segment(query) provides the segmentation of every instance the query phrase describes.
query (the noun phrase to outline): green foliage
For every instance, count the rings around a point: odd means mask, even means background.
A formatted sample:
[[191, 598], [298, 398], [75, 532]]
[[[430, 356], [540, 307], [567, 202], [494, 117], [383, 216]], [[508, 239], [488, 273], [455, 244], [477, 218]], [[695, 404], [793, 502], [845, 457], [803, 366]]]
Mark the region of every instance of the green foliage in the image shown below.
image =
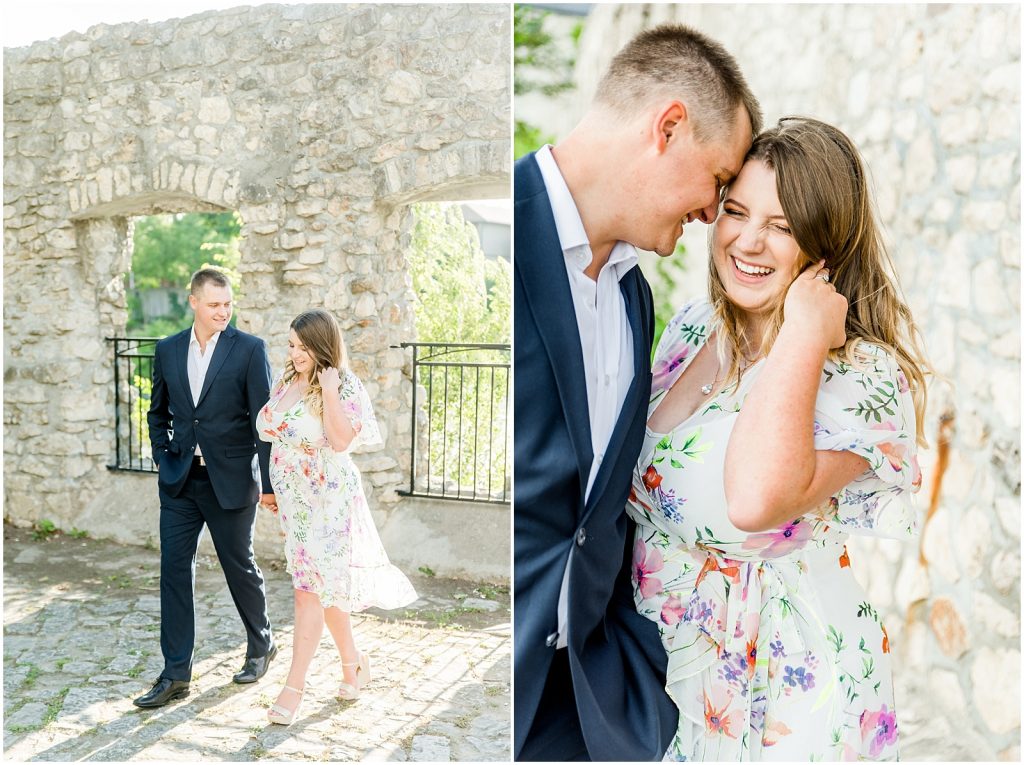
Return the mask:
[[[508, 344], [510, 337], [511, 303], [511, 265], [505, 260], [484, 257], [475, 228], [463, 219], [460, 206], [450, 203], [425, 203], [412, 206], [415, 218], [408, 258], [413, 281], [417, 333], [419, 342]], [[417, 382], [426, 388], [430, 402], [427, 426], [429, 435], [428, 464], [431, 492], [450, 482], [481, 494], [504, 491], [508, 470], [506, 404], [508, 388], [508, 369], [434, 366], [421, 368]], [[508, 351], [490, 350], [452, 352], [433, 361], [453, 363], [508, 362]]]
[[507, 596], [510, 592], [508, 585], [494, 585], [485, 583], [477, 586], [473, 592], [484, 599], [495, 600], [502, 596]]
[[36, 523], [32, 535], [33, 539], [40, 541], [47, 539], [59, 532], [59, 528], [51, 521], [47, 519], [42, 519]]
[[227, 271], [233, 287], [238, 288], [238, 278], [240, 219], [235, 212], [218, 213], [184, 213], [149, 216], [137, 219], [134, 224], [134, 245], [132, 269], [136, 288], [184, 287], [194, 271], [208, 265], [218, 266]]
[[158, 288], [184, 289], [192, 273], [202, 267], [215, 266], [225, 271], [235, 291], [239, 288], [240, 279], [238, 268], [240, 257], [239, 243], [240, 220], [236, 212], [218, 213], [185, 213], [158, 215], [138, 218], [134, 222], [132, 271], [133, 288], [128, 293], [128, 331], [134, 335], [166, 336], [190, 325], [191, 315], [186, 301], [179, 301], [172, 297], [171, 315], [145, 323], [139, 291]]
[[[560, 50], [549, 33], [544, 30], [544, 23], [549, 13], [530, 6], [516, 5], [514, 9], [514, 94], [520, 95], [532, 92], [539, 92], [551, 96], [574, 88], [571, 75], [575, 61]], [[514, 157], [518, 159], [548, 143], [554, 143], [555, 137], [518, 118], [515, 122], [514, 145]], [[582, 30], [582, 21], [574, 27], [571, 34], [574, 45], [578, 45], [578, 40]], [[540, 78], [531, 77], [531, 72], [540, 73]]]
[[151, 404], [152, 386], [152, 379], [150, 375], [151, 365], [144, 365], [144, 360], [132, 360], [132, 368], [129, 389], [129, 427], [141, 446], [142, 456], [151, 458], [151, 448], [147, 415]]
[[489, 259], [483, 255], [475, 228], [464, 220], [460, 207], [453, 203], [421, 203], [413, 206], [415, 220], [408, 259], [412, 275], [415, 298], [416, 328], [419, 341], [448, 342], [505, 343], [509, 341], [511, 306], [511, 266], [505, 259]]
[[514, 158], [518, 159], [538, 149], [545, 144], [552, 144], [556, 141], [554, 136], [543, 134], [539, 128], [532, 126], [521, 120], [515, 120], [514, 145]]
[[669, 257], [658, 257], [653, 268], [654, 274], [650, 281], [652, 289], [655, 317], [655, 330], [652, 348], [652, 358], [665, 327], [681, 306], [676, 305], [677, 299], [675, 294], [686, 269], [685, 248], [683, 244], [679, 242], [673, 255]]
[[418, 568], [418, 571], [422, 574], [429, 577], [435, 577], [436, 573], [428, 566], [424, 565]]
[[[549, 13], [531, 6], [516, 5], [514, 9], [514, 91], [516, 95], [537, 91], [551, 96], [572, 88], [572, 69], [575, 63], [572, 57], [566, 57], [554, 43], [552, 36], [544, 30], [544, 23]], [[532, 79], [524, 74], [523, 69], [543, 70], [548, 74], [543, 81]], [[582, 27], [580, 22], [572, 32], [573, 40], [577, 43]]]
[[29, 668], [27, 674], [22, 683], [22, 689], [28, 689], [33, 687], [36, 681], [41, 674], [41, 671], [37, 665], [33, 664], [28, 664]]
[[69, 687], [63, 687], [60, 691], [47, 702], [47, 710], [43, 718], [42, 723], [44, 727], [55, 721], [63, 707], [65, 699], [70, 689]]

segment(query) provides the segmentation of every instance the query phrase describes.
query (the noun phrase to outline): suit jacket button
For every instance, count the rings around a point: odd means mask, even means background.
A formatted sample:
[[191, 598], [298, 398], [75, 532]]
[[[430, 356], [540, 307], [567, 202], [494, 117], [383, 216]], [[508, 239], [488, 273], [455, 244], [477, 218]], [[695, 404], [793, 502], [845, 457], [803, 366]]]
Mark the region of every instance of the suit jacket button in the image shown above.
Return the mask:
[[577, 546], [582, 547], [586, 540], [586, 529], [582, 526], [578, 531], [576, 535], [576, 542]]
[[194, 421], [194, 425], [198, 425], [199, 424], [199, 420], [197, 419], [195, 420]]
[[549, 648], [555, 646], [557, 642], [559, 636], [558, 632], [555, 632], [546, 637], [545, 644]]

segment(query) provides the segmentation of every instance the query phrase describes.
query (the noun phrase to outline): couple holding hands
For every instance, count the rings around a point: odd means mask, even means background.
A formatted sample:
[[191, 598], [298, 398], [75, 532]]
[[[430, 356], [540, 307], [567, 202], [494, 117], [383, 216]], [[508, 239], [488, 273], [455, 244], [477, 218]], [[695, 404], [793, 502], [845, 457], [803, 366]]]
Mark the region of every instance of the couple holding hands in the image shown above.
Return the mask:
[[326, 623], [340, 656], [339, 699], [355, 699], [370, 678], [369, 656], [356, 648], [349, 614], [369, 607], [398, 608], [417, 599], [411, 583], [387, 558], [370, 515], [358, 471], [349, 454], [355, 446], [380, 443], [381, 437], [366, 390], [349, 366], [341, 331], [334, 317], [322, 310], [305, 311], [290, 323], [287, 363], [272, 383], [265, 342], [228, 325], [232, 314], [232, 289], [223, 272], [207, 268], [193, 274], [188, 301], [196, 316], [191, 328], [157, 343], [148, 423], [154, 459], [159, 469], [161, 564], [161, 647], [165, 665], [152, 689], [133, 701], [140, 708], [158, 707], [189, 694], [195, 638], [194, 581], [197, 548], [204, 523], [208, 528], [247, 636], [246, 660], [233, 682], [244, 684], [259, 681], [278, 652], [267, 611], [263, 576], [254, 558], [253, 545], [257, 502], [277, 514], [284, 532], [287, 564], [294, 588], [295, 620], [292, 660], [286, 683], [268, 713], [268, 722], [288, 725], [294, 720], [304, 695], [305, 677]]
[[[515, 756], [517, 760], [895, 760], [898, 750], [888, 635], [855, 579], [844, 543], [852, 533], [907, 538], [917, 529], [910, 495], [921, 485], [915, 449], [922, 440], [926, 365], [874, 217], [863, 163], [851, 141], [837, 128], [810, 118], [785, 118], [762, 133], [760, 108], [731, 55], [715, 42], [685, 26], [665, 25], [640, 34], [615, 56], [585, 117], [563, 141], [519, 160], [515, 170]], [[670, 319], [651, 359], [654, 322], [651, 291], [638, 266], [635, 247], [671, 256], [685, 224], [698, 219], [709, 225], [708, 294], [687, 303]]]

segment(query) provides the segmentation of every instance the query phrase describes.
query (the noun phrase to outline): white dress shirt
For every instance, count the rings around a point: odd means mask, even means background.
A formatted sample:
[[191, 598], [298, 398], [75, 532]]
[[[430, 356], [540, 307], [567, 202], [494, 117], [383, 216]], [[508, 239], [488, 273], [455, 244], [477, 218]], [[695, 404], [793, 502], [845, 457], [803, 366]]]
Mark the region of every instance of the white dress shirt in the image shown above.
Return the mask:
[[[212, 356], [221, 333], [220, 331], [214, 333], [212, 337], [207, 341], [205, 352], [201, 350], [200, 344], [193, 324], [189, 345], [187, 360], [187, 373], [194, 406], [197, 405], [203, 386]], [[201, 450], [197, 441], [195, 456], [201, 456]]]
[[[621, 241], [615, 244], [596, 281], [583, 273], [594, 258], [578, 209], [554, 159], [549, 145], [545, 145], [535, 155], [551, 205], [557, 232], [565, 261], [583, 354], [584, 370], [593, 456], [584, 501], [588, 500], [634, 374], [632, 333], [624, 299], [618, 284], [621, 278], [638, 263], [638, 254], [633, 246]], [[569, 568], [567, 563], [559, 595], [557, 648], [567, 645], [567, 595]]]

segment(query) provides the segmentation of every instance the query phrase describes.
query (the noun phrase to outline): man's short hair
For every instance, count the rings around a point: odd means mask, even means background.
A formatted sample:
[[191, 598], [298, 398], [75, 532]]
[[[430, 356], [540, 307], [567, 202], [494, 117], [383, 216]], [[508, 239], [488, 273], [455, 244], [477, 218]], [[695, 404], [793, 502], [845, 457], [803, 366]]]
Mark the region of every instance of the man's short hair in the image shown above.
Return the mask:
[[228, 278], [222, 271], [209, 267], [197, 270], [192, 276], [190, 282], [190, 294], [197, 296], [204, 286], [211, 283], [220, 287], [230, 287], [230, 283]]
[[720, 44], [699, 32], [683, 25], [665, 24], [643, 32], [630, 41], [613, 59], [597, 88], [595, 101], [626, 115], [644, 107], [654, 96], [667, 95], [685, 101], [690, 109], [696, 138], [702, 142], [712, 137], [726, 137], [732, 133], [737, 107], [743, 104], [749, 116], [754, 137], [761, 131], [762, 117], [759, 103], [750, 90], [734, 58]]

